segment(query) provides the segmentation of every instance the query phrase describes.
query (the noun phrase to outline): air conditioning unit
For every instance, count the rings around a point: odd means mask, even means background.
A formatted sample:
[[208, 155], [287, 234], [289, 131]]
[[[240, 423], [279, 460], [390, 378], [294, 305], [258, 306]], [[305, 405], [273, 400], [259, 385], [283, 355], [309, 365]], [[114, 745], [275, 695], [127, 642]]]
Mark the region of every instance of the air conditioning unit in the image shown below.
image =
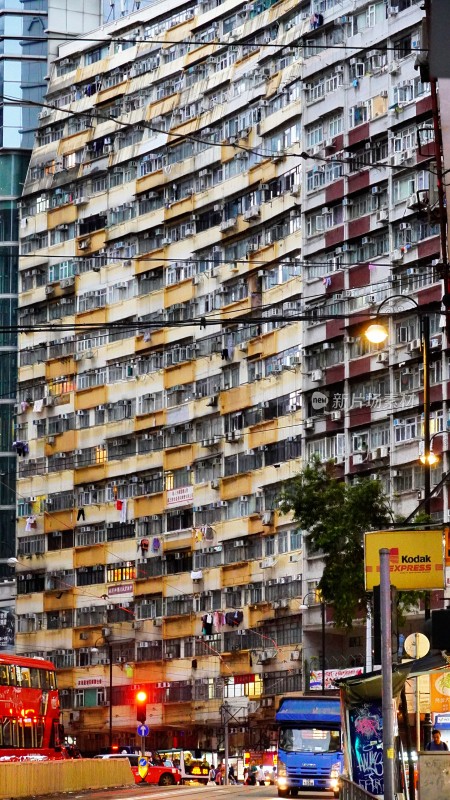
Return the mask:
[[263, 511], [262, 520], [263, 525], [268, 526], [272, 525], [273, 521], [273, 510], [269, 510], [264, 512]]
[[260, 568], [263, 569], [271, 568], [275, 566], [276, 562], [275, 558], [271, 557], [268, 557], [263, 559], [260, 563]]
[[378, 353], [376, 357], [376, 363], [383, 364], [385, 364], [389, 362], [389, 356], [388, 352], [384, 351], [379, 353]]
[[403, 259], [403, 254], [401, 250], [397, 249], [392, 252], [391, 259], [392, 263], [397, 263], [402, 261]]
[[211, 479], [210, 485], [212, 489], [219, 489], [220, 487], [220, 483], [218, 479], [213, 479], [212, 481]]
[[153, 625], [156, 627], [161, 627], [162, 625], [162, 618], [160, 617], [155, 617], [153, 620]]
[[421, 340], [419, 339], [415, 339], [413, 340], [407, 344], [407, 350], [409, 353], [421, 350]]
[[220, 223], [219, 228], [220, 231], [223, 232], [231, 229], [235, 227], [237, 223], [237, 218], [232, 217], [234, 218], [229, 218], [225, 220]]
[[359, 465], [363, 463], [364, 461], [364, 455], [360, 453], [357, 453], [353, 455], [353, 465]]
[[385, 458], [389, 456], [389, 450], [390, 450], [389, 446], [383, 446], [379, 448], [380, 452], [380, 458]]
[[258, 659], [258, 663], [264, 663], [271, 660], [275, 659], [277, 655], [277, 650], [274, 648], [272, 648], [261, 652]]
[[340, 421], [342, 418], [342, 411], [340, 410], [336, 410], [332, 411], [330, 416], [332, 421]]
[[314, 418], [307, 418], [305, 421], [305, 429], [309, 429], [309, 430], [314, 428], [314, 424], [315, 422]]
[[301, 652], [296, 650], [297, 651], [292, 651], [290, 655], [290, 660], [293, 661], [297, 661], [301, 659]]
[[311, 374], [311, 380], [314, 382], [318, 382], [322, 381], [323, 377], [323, 371], [320, 369], [316, 369], [318, 370], [313, 370]]

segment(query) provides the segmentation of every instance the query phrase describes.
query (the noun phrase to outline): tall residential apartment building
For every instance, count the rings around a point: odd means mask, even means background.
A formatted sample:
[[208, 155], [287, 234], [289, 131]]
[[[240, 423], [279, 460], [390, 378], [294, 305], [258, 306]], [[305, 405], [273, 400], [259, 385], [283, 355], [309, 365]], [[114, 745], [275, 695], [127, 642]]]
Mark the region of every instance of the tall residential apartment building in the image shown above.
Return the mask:
[[[322, 666], [320, 610], [313, 602], [321, 561], [304, 551], [301, 530], [278, 508], [279, 489], [313, 453], [335, 458], [341, 474], [352, 479], [377, 469], [399, 510], [418, 501], [421, 369], [416, 348], [417, 319], [402, 319], [388, 350], [368, 351], [361, 338], [362, 309], [369, 315], [385, 296], [407, 292], [429, 306], [433, 337], [433, 425], [444, 427], [442, 337], [434, 307], [441, 294], [430, 263], [439, 256], [429, 86], [421, 84], [414, 69], [423, 11], [413, 2], [275, 2], [207, 2], [147, 6], [61, 48], [53, 69], [22, 199], [20, 289], [20, 358], [16, 440], [23, 445], [18, 484], [17, 636], [21, 651], [46, 655], [59, 667], [66, 728], [88, 754], [111, 741], [132, 743], [136, 729], [134, 693], [142, 685], [149, 693], [150, 747], [177, 745], [215, 749], [222, 744], [222, 706], [233, 709], [232, 748], [260, 748], [271, 744], [276, 696], [305, 689], [303, 665]], [[364, 663], [360, 638], [332, 636], [327, 616], [326, 666], [341, 668]], [[394, 410], [394, 394], [410, 398], [412, 405]], [[316, 389], [328, 400], [318, 411]]]

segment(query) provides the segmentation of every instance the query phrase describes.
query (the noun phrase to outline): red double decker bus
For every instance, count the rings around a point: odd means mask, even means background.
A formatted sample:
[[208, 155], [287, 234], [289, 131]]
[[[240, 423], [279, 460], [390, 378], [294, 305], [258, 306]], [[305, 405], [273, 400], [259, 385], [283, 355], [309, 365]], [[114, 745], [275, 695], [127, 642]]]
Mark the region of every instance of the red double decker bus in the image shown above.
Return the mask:
[[60, 708], [55, 669], [52, 663], [40, 658], [30, 658], [0, 653], [0, 761], [19, 761], [61, 759], [66, 757], [65, 749], [63, 745], [63, 732], [60, 723]]

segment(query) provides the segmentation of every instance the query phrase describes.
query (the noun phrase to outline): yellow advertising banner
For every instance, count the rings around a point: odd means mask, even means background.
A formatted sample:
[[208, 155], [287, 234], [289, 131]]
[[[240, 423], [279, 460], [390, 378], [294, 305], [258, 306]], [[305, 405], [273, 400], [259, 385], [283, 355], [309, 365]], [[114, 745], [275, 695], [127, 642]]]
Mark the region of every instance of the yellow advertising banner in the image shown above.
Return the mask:
[[450, 712], [450, 669], [446, 669], [445, 671], [439, 672], [434, 672], [430, 673], [430, 699], [431, 711], [435, 713], [441, 713]]
[[380, 583], [380, 558], [379, 553], [380, 549], [385, 548], [390, 550], [390, 570], [391, 584], [401, 590], [416, 590], [439, 589], [444, 588], [445, 573], [444, 566], [444, 535], [442, 530], [398, 531], [387, 530], [366, 533], [364, 539], [364, 561], [366, 590], [370, 591]]

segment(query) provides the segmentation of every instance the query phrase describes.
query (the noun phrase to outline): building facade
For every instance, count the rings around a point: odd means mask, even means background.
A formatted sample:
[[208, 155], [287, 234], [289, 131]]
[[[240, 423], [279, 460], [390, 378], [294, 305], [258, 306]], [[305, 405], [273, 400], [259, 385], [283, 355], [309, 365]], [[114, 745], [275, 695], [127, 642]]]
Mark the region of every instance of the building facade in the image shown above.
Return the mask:
[[[388, 352], [367, 350], [360, 335], [362, 323], [385, 296], [407, 292], [430, 306], [433, 335], [433, 425], [444, 425], [442, 334], [433, 308], [440, 296], [431, 261], [438, 257], [429, 90], [415, 79], [414, 62], [422, 13], [414, 3], [308, 2], [203, 3], [142, 8], [60, 49], [52, 74], [22, 198], [20, 289], [20, 365], [16, 440], [25, 446], [19, 459], [18, 503], [17, 634], [22, 651], [45, 654], [59, 667], [66, 728], [88, 754], [110, 743], [135, 741], [134, 691], [143, 686], [149, 693], [150, 746], [221, 747], [223, 705], [233, 709], [232, 748], [261, 749], [271, 744], [277, 695], [306, 689], [301, 662], [322, 666], [320, 605], [301, 610], [320, 578], [321, 560], [304, 551], [302, 533], [278, 508], [281, 485], [313, 454], [335, 458], [341, 474], [353, 480], [360, 474], [379, 473], [399, 511], [417, 501], [416, 466], [420, 433], [420, 363], [413, 342], [419, 336], [413, 319], [397, 328]], [[340, 638], [325, 615], [327, 667], [343, 668], [364, 663], [362, 637]], [[372, 402], [395, 392], [413, 403], [397, 411]], [[325, 411], [316, 407], [317, 388], [327, 398]]]

